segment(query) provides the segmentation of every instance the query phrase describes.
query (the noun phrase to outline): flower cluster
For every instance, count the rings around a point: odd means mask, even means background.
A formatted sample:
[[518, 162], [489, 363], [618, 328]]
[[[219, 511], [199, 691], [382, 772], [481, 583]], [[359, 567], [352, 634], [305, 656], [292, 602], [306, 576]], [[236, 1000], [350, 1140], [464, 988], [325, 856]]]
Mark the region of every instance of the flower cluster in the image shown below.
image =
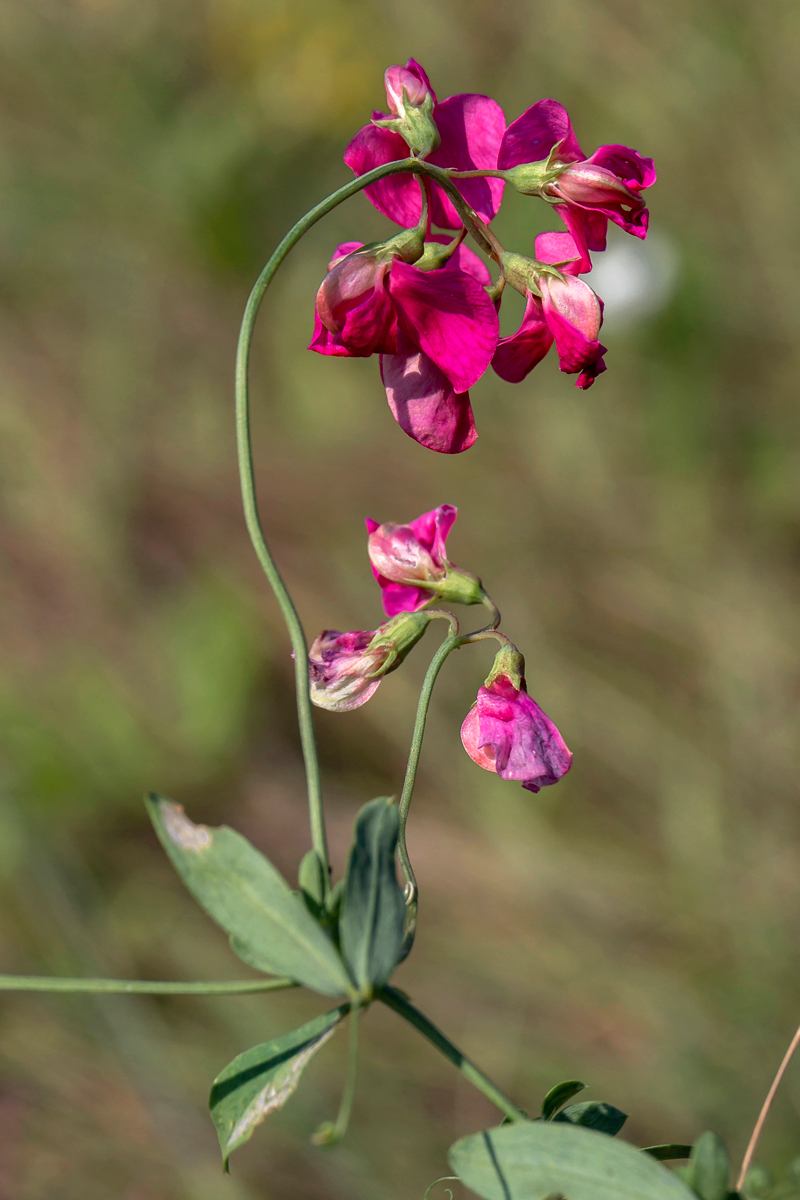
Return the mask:
[[[433, 614], [428, 607], [435, 600], [447, 603], [492, 604], [477, 576], [449, 562], [445, 543], [458, 513], [454, 506], [444, 504], [404, 525], [367, 520], [369, 558], [388, 620], [375, 631], [340, 632], [326, 629], [314, 642], [309, 653], [310, 696], [315, 705], [334, 711], [349, 711], [368, 701], [385, 675], [397, 668], [423, 634]], [[493, 666], [463, 724], [461, 738], [468, 755], [479, 765], [534, 792], [559, 780], [571, 767], [571, 755], [554, 723], [527, 694], [523, 657], [504, 635], [492, 629], [486, 633], [502, 643]]]
[[[640, 239], [647, 236], [648, 213], [642, 193], [656, 178], [652, 161], [622, 145], [604, 145], [586, 158], [563, 106], [551, 98], [538, 101], [507, 127], [500, 105], [486, 95], [462, 94], [439, 101], [423, 68], [411, 58], [405, 67], [391, 66], [385, 74], [388, 113], [376, 112], [345, 149], [344, 162], [359, 176], [391, 163], [416, 160], [427, 168], [390, 174], [365, 188], [366, 195], [380, 212], [402, 227], [403, 232], [379, 244], [347, 243], [337, 246], [317, 295], [314, 337], [309, 348], [321, 354], [348, 357], [380, 356], [380, 371], [391, 412], [406, 434], [432, 450], [451, 454], [466, 450], [477, 438], [468, 391], [490, 366], [506, 381], [519, 383], [555, 343], [562, 372], [577, 375], [577, 386], [586, 390], [606, 367], [599, 338], [603, 303], [579, 276], [592, 270], [591, 252], [604, 251], [609, 220]], [[533, 258], [504, 250], [489, 226], [500, 207], [505, 184], [553, 205], [568, 231], [536, 236]], [[526, 296], [525, 314], [519, 330], [509, 337], [499, 337], [498, 310], [506, 283]], [[491, 257], [500, 273], [493, 284], [486, 264], [461, 241], [468, 232]]]

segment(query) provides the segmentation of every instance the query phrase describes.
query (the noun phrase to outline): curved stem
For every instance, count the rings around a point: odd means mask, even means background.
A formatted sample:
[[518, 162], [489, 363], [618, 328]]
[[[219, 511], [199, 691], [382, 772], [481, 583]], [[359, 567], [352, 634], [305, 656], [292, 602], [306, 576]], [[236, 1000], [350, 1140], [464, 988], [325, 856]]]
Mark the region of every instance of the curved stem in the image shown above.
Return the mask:
[[492, 1103], [513, 1122], [519, 1122], [527, 1119], [526, 1114], [515, 1106], [512, 1101], [423, 1014], [417, 1009], [396, 989], [386, 985], [375, 993], [377, 997], [417, 1029]]
[[757, 1120], [743, 1159], [742, 1165], [736, 1185], [736, 1190], [741, 1191], [744, 1185], [746, 1176], [749, 1170], [765, 1123], [779, 1086], [788, 1067], [800, 1043], [800, 1028], [798, 1028], [786, 1052], [767, 1095]]
[[49, 992], [186, 995], [226, 995], [256, 993], [286, 989], [298, 986], [294, 981], [287, 979], [242, 980], [205, 982], [201, 981], [182, 982], [126, 980], [0, 975], [0, 991], [30, 991]]
[[499, 243], [488, 228], [466, 203], [445, 171], [419, 159], [409, 158], [385, 164], [347, 183], [305, 214], [284, 237], [261, 272], [248, 298], [240, 330], [236, 361], [236, 427], [240, 480], [246, 526], [256, 554], [279, 604], [287, 626], [294, 654], [298, 718], [306, 776], [313, 846], [322, 863], [326, 895], [330, 886], [330, 869], [321, 793], [320, 775], [313, 726], [308, 676], [308, 653], [304, 631], [294, 604], [278, 569], [263, 532], [258, 509], [252, 453], [249, 405], [249, 361], [254, 326], [262, 299], [277, 270], [290, 251], [312, 226], [345, 200], [377, 181], [393, 174], [410, 171], [433, 179], [447, 192], [467, 228], [485, 252], [497, 259]]
[[417, 771], [432, 692], [439, 672], [450, 653], [461, 644], [462, 639], [459, 635], [456, 619], [452, 616], [451, 632], [439, 647], [430, 664], [422, 685], [403, 786], [399, 804], [400, 828], [398, 839], [398, 853], [407, 885], [406, 901], [410, 906], [416, 897], [416, 881], [407, 850], [405, 830]]

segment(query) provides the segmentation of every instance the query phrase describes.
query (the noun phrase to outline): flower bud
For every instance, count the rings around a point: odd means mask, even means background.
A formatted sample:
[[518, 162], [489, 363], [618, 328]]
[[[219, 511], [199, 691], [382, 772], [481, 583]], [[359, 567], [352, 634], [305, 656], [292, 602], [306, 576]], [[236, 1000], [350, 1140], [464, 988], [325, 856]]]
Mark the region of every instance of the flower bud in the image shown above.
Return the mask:
[[524, 675], [524, 658], [509, 642], [497, 654], [491, 672], [479, 690], [476, 702], [464, 721], [461, 732], [462, 742], [469, 756], [483, 769], [497, 773], [503, 779], [520, 781], [525, 789], [535, 792], [558, 781], [570, 769], [572, 756], [555, 725], [537, 704], [528, 696]]
[[398, 65], [389, 67], [384, 76], [388, 106], [393, 116], [386, 118], [374, 117], [372, 124], [399, 134], [407, 143], [412, 155], [423, 158], [440, 147], [441, 139], [433, 117], [436, 98], [426, 74], [419, 64], [411, 58], [404, 68]]
[[362, 705], [373, 695], [384, 675], [397, 668], [423, 634], [431, 617], [424, 613], [404, 613], [381, 625], [377, 631], [341, 632], [333, 630], [325, 630], [316, 638], [309, 651], [309, 679], [311, 700], [315, 705], [333, 711], [349, 711]]

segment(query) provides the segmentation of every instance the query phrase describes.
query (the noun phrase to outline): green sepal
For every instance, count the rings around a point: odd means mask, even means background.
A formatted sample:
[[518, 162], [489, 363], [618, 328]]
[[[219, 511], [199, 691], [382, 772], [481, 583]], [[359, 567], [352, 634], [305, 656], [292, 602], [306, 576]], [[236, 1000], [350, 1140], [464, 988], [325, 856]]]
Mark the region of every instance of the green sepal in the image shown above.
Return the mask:
[[729, 1157], [725, 1148], [718, 1136], [712, 1132], [706, 1131], [698, 1137], [692, 1148], [688, 1165], [677, 1170], [695, 1194], [702, 1200], [727, 1200], [729, 1186], [730, 1164]]
[[268, 974], [284, 975], [322, 994], [335, 996], [353, 993], [345, 968], [331, 939], [310, 913], [301, 897], [294, 893], [275, 867], [243, 837], [226, 826], [215, 828], [194, 824], [177, 804], [151, 793], [145, 801], [160, 841], [188, 889], [208, 914], [229, 934], [232, 948], [246, 963]]
[[369, 999], [374, 988], [385, 984], [401, 957], [403, 947], [405, 903], [396, 875], [395, 854], [399, 831], [399, 813], [391, 798], [382, 797], [365, 804], [356, 817], [353, 845], [349, 857], [339, 921], [340, 942], [342, 954], [362, 998]]
[[210, 1112], [216, 1128], [226, 1172], [230, 1154], [248, 1140], [256, 1127], [272, 1112], [281, 1108], [295, 1090], [302, 1072], [309, 1060], [331, 1036], [350, 1008], [344, 1005], [315, 1019], [292, 1032], [252, 1048], [237, 1056], [214, 1080], [209, 1099]]
[[485, 1200], [540, 1200], [551, 1195], [566, 1196], [571, 1200], [691, 1200], [692, 1193], [672, 1171], [626, 1142], [568, 1123], [524, 1121], [463, 1138], [450, 1148], [449, 1164], [465, 1185]]
[[604, 1102], [592, 1101], [585, 1101], [565, 1108], [552, 1119], [557, 1122], [567, 1122], [604, 1133], [610, 1136], [615, 1136], [621, 1129], [628, 1118], [628, 1114]]
[[576, 1080], [569, 1080], [560, 1083], [551, 1088], [544, 1097], [541, 1108], [541, 1119], [547, 1121], [551, 1120], [560, 1108], [587, 1086], [584, 1082]]

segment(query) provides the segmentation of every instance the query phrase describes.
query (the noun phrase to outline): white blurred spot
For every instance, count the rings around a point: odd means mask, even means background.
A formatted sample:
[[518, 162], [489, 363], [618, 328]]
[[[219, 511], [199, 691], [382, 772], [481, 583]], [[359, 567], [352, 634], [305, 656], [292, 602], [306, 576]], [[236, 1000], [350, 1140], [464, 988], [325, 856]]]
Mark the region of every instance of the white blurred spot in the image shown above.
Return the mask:
[[633, 324], [650, 317], [664, 308], [673, 296], [678, 281], [680, 264], [678, 252], [673, 242], [664, 233], [650, 233], [644, 242], [610, 225], [607, 251], [592, 255], [593, 267], [591, 275], [583, 276], [605, 303], [604, 322], [619, 327], [625, 324]]

